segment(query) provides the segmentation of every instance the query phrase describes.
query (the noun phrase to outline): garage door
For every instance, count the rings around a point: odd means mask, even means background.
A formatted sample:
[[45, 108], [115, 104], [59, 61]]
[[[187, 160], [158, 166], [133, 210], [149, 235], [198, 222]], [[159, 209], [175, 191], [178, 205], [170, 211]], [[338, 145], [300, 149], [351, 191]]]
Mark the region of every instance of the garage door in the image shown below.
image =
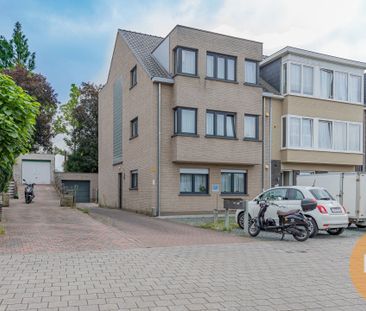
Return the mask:
[[51, 182], [51, 161], [43, 160], [22, 160], [22, 179], [25, 179], [27, 183], [46, 184], [50, 184]]
[[62, 180], [62, 182], [63, 186], [67, 189], [73, 190], [75, 186], [76, 188], [76, 202], [79, 203], [85, 203], [90, 202], [90, 181], [82, 181], [66, 180]]

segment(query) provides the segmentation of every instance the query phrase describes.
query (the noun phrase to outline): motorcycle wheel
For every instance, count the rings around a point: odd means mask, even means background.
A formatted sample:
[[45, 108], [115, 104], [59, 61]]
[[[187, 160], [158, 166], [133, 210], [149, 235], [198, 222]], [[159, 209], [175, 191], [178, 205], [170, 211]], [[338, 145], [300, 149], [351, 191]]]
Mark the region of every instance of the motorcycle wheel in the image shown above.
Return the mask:
[[309, 231], [307, 227], [302, 225], [298, 225], [297, 227], [296, 225], [296, 230], [300, 232], [296, 234], [293, 234], [293, 236], [297, 241], [302, 242], [306, 241], [309, 237]]
[[26, 197], [25, 202], [27, 204], [29, 204], [31, 201], [29, 197]]
[[257, 223], [257, 218], [256, 220], [255, 218], [251, 220], [249, 224], [248, 231], [249, 235], [253, 237], [256, 237], [260, 232], [260, 228]]

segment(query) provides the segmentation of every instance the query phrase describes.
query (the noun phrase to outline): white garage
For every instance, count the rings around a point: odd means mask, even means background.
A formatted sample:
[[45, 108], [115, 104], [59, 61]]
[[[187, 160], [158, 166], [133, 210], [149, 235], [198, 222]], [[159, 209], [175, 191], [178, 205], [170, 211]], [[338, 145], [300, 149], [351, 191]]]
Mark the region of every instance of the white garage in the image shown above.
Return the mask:
[[50, 184], [51, 182], [51, 162], [52, 161], [48, 160], [23, 159], [21, 163], [22, 165], [21, 171], [22, 179], [25, 179], [27, 183], [46, 184]]

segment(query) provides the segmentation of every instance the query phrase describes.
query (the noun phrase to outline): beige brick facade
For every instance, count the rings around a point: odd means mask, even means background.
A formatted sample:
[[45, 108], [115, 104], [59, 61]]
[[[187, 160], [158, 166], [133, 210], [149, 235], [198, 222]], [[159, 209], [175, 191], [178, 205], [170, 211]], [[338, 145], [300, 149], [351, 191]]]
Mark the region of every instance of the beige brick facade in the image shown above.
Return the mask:
[[[244, 113], [259, 115], [259, 137], [262, 138], [262, 89], [257, 86], [244, 85], [244, 58], [261, 61], [262, 55], [262, 43], [235, 38], [189, 28], [177, 26], [169, 35], [170, 68], [173, 68], [173, 49], [177, 46], [184, 46], [198, 49], [198, 77], [174, 76], [174, 84], [161, 84], [161, 133], [160, 208], [161, 214], [172, 213], [188, 213], [214, 210], [217, 201], [221, 207], [225, 196], [213, 194], [209, 191], [208, 195], [181, 195], [179, 188], [181, 168], [203, 168], [209, 170], [209, 187], [214, 183], [221, 184], [221, 169], [238, 169], [247, 171], [247, 196], [230, 196], [234, 198], [250, 198], [258, 194], [262, 188], [262, 141], [244, 141]], [[118, 34], [109, 72], [108, 81], [100, 93], [99, 120], [99, 205], [118, 208], [119, 204], [118, 173], [122, 173], [122, 208], [151, 213], [157, 208], [157, 128], [158, 84], [153, 82], [125, 41]], [[206, 51], [237, 56], [237, 81], [234, 83], [206, 80]], [[123, 163], [112, 166], [113, 146], [113, 85], [115, 80], [122, 76], [123, 92], [123, 111], [122, 115], [123, 131]], [[205, 138], [206, 109], [232, 112], [236, 114], [236, 139]], [[174, 119], [173, 109], [178, 106], [197, 108], [197, 137], [174, 136]], [[130, 141], [130, 121], [138, 116], [139, 136]], [[130, 170], [138, 170], [138, 190], [130, 190]], [[130, 71], [137, 63], [137, 85], [130, 90]]]

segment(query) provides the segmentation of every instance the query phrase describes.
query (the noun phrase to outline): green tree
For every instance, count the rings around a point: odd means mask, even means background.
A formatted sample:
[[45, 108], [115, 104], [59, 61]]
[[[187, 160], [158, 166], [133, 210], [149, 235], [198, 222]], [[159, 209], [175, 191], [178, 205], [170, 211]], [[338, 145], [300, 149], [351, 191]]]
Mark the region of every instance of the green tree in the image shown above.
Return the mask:
[[13, 68], [3, 70], [4, 73], [12, 77], [16, 84], [24, 89], [40, 103], [40, 112], [37, 118], [35, 129], [35, 133], [33, 138], [31, 151], [36, 152], [42, 149], [46, 151], [52, 151], [52, 139], [54, 136], [52, 129], [53, 120], [57, 110], [58, 104], [57, 95], [51, 85], [43, 75], [30, 72], [25, 68], [21, 66], [17, 66]]
[[4, 36], [0, 36], [0, 68], [12, 68], [18, 66], [22, 66], [32, 72], [35, 68], [35, 52], [31, 53], [28, 44], [28, 40], [24, 34], [20, 22], [16, 22], [14, 28], [12, 38], [8, 41]]
[[19, 155], [27, 152], [30, 148], [36, 120], [39, 108], [39, 103], [31, 96], [24, 91], [21, 87], [17, 86], [13, 80], [8, 76], [0, 73], [0, 192], [4, 191], [7, 184], [12, 175], [12, 170], [16, 159]]
[[54, 124], [56, 131], [65, 135], [65, 142], [69, 149], [69, 154], [66, 159], [64, 166], [65, 171], [74, 172], [98, 172], [98, 93], [101, 87], [91, 83], [82, 83], [79, 88], [73, 84], [70, 91], [70, 100], [60, 108], [61, 113], [57, 118]]

